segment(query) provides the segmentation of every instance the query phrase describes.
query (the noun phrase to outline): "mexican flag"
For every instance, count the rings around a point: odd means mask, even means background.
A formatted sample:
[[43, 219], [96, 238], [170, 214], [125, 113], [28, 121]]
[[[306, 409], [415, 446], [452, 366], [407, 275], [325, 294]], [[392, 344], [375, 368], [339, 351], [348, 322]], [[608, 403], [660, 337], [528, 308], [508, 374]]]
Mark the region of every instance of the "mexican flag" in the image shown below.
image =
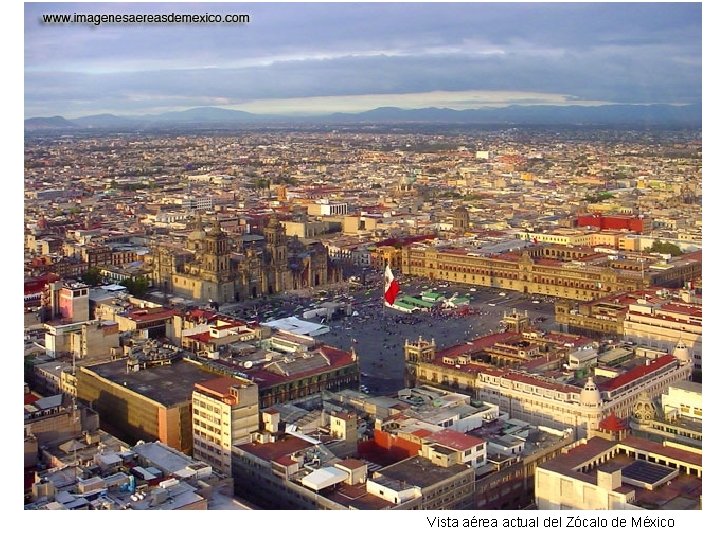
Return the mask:
[[388, 264], [385, 269], [385, 278], [384, 299], [387, 304], [392, 305], [398, 295], [400, 290], [398, 282], [396, 281], [393, 273]]

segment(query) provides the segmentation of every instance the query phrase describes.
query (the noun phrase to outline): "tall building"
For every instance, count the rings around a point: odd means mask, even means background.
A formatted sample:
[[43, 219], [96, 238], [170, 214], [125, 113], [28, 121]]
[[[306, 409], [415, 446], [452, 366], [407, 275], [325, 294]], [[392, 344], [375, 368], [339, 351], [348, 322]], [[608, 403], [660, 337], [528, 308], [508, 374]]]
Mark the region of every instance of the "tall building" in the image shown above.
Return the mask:
[[157, 440], [187, 454], [192, 454], [193, 437], [191, 418], [191, 403], [194, 384], [214, 377], [193, 363], [181, 361], [170, 364], [170, 360], [156, 359], [164, 364], [153, 367], [143, 364], [133, 365], [140, 359], [136, 357], [97, 365], [80, 367], [77, 373], [77, 386], [78, 398], [89, 405], [101, 415], [109, 431], [123, 440], [133, 443], [139, 440], [150, 441]]
[[251, 433], [259, 429], [258, 386], [250, 381], [225, 377], [221, 377], [195, 384], [195, 389], [192, 394], [193, 448], [193, 457], [209, 464], [226, 475], [231, 476], [232, 445], [250, 442]]
[[65, 283], [61, 281], [58, 281], [47, 284], [43, 293], [41, 302], [42, 308], [42, 314], [41, 316], [44, 321], [60, 318], [69, 322], [80, 322], [90, 320], [90, 315], [89, 286], [79, 283]]

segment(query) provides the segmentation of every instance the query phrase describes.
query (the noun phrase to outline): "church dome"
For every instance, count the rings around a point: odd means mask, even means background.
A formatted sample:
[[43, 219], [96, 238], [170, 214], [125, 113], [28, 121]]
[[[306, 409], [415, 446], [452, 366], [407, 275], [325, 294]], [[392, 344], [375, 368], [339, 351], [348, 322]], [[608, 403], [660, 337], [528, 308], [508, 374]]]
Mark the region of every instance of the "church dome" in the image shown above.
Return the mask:
[[643, 391], [638, 398], [633, 408], [633, 415], [636, 421], [642, 424], [648, 424], [656, 417], [656, 409], [654, 404], [647, 391]]
[[188, 236], [189, 240], [194, 241], [203, 240], [206, 236], [206, 232], [202, 229], [195, 229]]
[[672, 355], [678, 359], [683, 364], [690, 363], [690, 351], [686, 344], [680, 338], [680, 340], [674, 349]]
[[580, 394], [580, 399], [581, 405], [598, 406], [602, 403], [601, 395], [596, 385], [591, 377], [589, 377]]

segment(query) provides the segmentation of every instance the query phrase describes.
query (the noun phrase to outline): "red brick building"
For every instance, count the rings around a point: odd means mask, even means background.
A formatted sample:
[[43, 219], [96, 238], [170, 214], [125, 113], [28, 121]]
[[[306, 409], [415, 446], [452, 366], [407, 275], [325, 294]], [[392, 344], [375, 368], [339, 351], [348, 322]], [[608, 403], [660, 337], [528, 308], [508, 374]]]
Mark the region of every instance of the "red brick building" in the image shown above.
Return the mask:
[[628, 230], [639, 234], [649, 231], [652, 226], [652, 222], [650, 218], [639, 216], [607, 215], [595, 214], [578, 215], [577, 222], [577, 227], [596, 227], [605, 230]]

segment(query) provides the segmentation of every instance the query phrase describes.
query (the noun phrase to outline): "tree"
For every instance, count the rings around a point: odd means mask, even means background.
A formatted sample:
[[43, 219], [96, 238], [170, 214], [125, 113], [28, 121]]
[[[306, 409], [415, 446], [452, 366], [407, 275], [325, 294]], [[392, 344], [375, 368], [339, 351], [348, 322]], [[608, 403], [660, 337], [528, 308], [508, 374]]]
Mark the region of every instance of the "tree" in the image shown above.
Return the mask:
[[86, 271], [81, 274], [81, 281], [85, 284], [92, 286], [98, 286], [102, 281], [102, 277], [98, 268], [96, 267], [91, 267]]
[[120, 285], [126, 287], [129, 293], [136, 297], [141, 297], [146, 293], [149, 286], [149, 280], [144, 276], [141, 276], [133, 278], [127, 278], [121, 281]]
[[593, 203], [601, 202], [601, 201], [613, 198], [615, 196], [608, 192], [599, 192], [599, 193], [587, 195], [584, 199], [585, 201]]
[[683, 254], [682, 250], [677, 246], [668, 242], [663, 242], [659, 240], [655, 240], [650, 248], [646, 248], [645, 252], [665, 254], [669, 254], [672, 256], [678, 256]]

